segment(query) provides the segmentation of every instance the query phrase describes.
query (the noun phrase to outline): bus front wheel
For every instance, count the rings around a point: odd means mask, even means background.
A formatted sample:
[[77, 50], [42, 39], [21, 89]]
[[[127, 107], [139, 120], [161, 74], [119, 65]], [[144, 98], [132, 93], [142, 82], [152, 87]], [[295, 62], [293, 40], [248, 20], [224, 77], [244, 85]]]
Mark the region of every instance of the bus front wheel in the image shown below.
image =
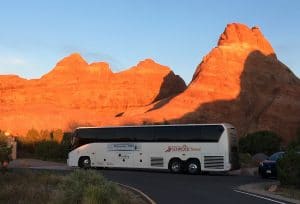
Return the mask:
[[79, 161], [78, 164], [79, 162], [79, 167], [82, 168], [87, 169], [91, 167], [91, 162], [89, 157], [85, 156], [84, 157], [80, 157]]
[[169, 168], [172, 173], [181, 173], [183, 168], [183, 164], [181, 160], [179, 159], [172, 159], [169, 163]]

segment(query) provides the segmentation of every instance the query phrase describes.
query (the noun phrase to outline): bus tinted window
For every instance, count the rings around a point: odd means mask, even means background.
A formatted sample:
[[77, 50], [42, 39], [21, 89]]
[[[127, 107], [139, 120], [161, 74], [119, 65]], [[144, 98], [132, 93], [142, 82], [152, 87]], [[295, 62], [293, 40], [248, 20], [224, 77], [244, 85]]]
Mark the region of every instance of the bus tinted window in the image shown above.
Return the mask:
[[174, 126], [164, 126], [157, 128], [153, 128], [154, 130], [154, 137], [156, 141], [176, 141], [177, 137], [176, 136], [177, 132], [177, 128]]
[[137, 141], [142, 141], [149, 142], [154, 140], [153, 135], [153, 128], [151, 127], [136, 127], [138, 128], [133, 128], [134, 136], [134, 140]]
[[183, 141], [197, 141], [201, 140], [201, 126], [177, 126], [176, 129], [176, 135], [175, 133], [176, 140]]
[[202, 140], [213, 141], [218, 141], [224, 130], [225, 129], [221, 126], [216, 125], [212, 125], [210, 126], [202, 126], [201, 129], [201, 138]]
[[76, 136], [86, 141], [111, 142], [153, 142], [157, 141], [168, 142], [218, 142], [224, 130], [223, 125], [180, 125], [176, 126], [171, 125], [169, 126], [150, 126], [128, 127], [97, 128], [84, 128], [76, 130]]

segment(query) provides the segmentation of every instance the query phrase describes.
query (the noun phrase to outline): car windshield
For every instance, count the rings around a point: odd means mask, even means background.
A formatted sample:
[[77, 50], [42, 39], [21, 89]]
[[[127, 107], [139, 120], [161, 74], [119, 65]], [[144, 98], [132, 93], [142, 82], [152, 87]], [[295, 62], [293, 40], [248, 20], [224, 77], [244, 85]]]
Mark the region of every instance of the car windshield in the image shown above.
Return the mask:
[[276, 161], [283, 156], [284, 152], [276, 152], [278, 153], [274, 153], [274, 154], [270, 156], [268, 160], [275, 161]]

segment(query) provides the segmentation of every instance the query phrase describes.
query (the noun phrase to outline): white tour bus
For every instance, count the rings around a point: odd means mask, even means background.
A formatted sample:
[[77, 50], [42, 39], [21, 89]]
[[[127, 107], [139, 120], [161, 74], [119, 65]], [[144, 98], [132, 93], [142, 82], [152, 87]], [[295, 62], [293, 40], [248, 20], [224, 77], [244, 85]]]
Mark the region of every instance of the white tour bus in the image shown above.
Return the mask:
[[225, 124], [198, 124], [176, 125], [158, 125], [136, 126], [104, 127], [85, 127], [77, 128], [74, 133], [72, 139], [72, 151], [69, 153], [67, 162], [69, 166], [85, 168], [94, 167], [142, 168], [155, 169], [168, 169], [172, 172], [178, 173], [186, 171], [191, 174], [195, 174], [201, 171], [228, 171], [238, 167], [237, 144], [237, 136], [235, 128], [232, 125], [224, 123]]

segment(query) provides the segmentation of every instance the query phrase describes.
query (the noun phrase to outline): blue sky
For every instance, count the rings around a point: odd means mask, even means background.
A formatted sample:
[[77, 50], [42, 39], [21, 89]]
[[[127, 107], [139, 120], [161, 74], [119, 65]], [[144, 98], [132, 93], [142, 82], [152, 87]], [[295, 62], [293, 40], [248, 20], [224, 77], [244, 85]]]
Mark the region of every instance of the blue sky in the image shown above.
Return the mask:
[[170, 67], [188, 83], [191, 79], [196, 67], [204, 56], [215, 46], [227, 23], [238, 22], [251, 26], [258, 25], [275, 50], [279, 59], [288, 66], [299, 78], [300, 74], [300, 1], [296, 0], [283, 1], [255, 0], [211, 0], [207, 1], [195, 0], [115, 0], [99, 1], [53, 0], [49, 1], [17, 0], [6, 1], [0, 0], [0, 74], [14, 73], [26, 78], [38, 78], [52, 69], [60, 59], [74, 52], [79, 52], [88, 62], [99, 61], [109, 62], [113, 71], [119, 71], [133, 66], [145, 58], [152, 58], [159, 63]]

